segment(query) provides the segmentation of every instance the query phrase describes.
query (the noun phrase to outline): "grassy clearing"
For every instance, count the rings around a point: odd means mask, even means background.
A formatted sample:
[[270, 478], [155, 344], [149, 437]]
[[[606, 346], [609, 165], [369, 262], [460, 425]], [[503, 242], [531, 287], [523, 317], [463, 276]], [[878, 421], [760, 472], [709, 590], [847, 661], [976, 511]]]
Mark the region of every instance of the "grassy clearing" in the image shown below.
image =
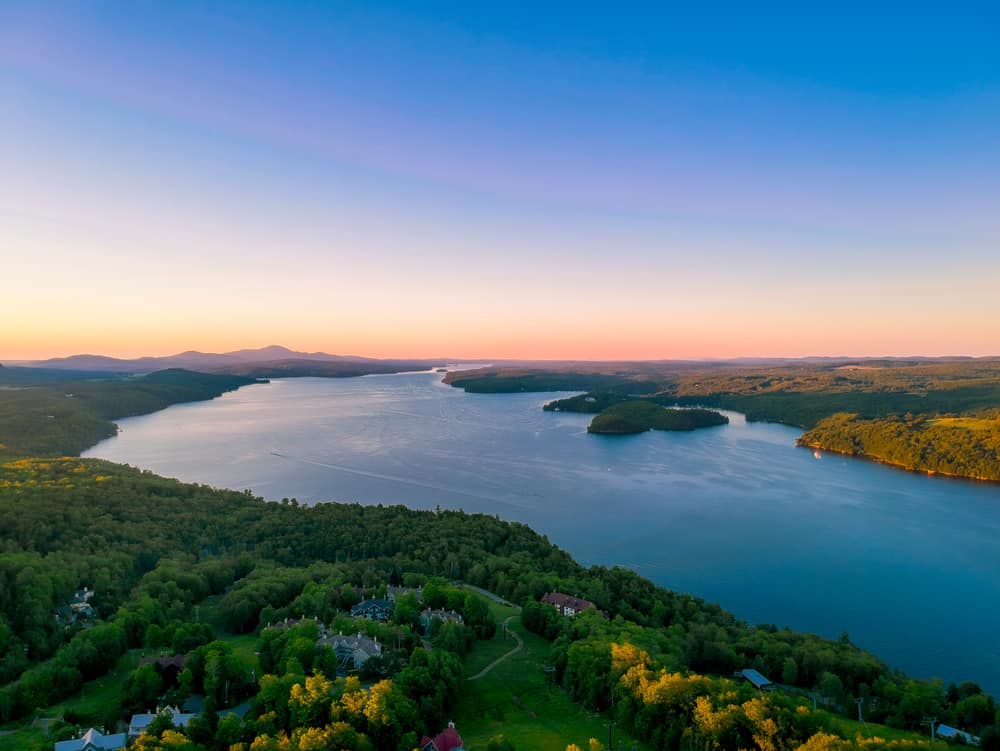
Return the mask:
[[928, 421], [930, 425], [977, 431], [988, 431], [993, 430], [1000, 426], [1000, 420], [993, 418], [951, 417], [933, 419]]
[[928, 748], [945, 750], [949, 748], [948, 744], [942, 741], [937, 741], [931, 746], [929, 736], [918, 733], [889, 727], [875, 723], [862, 723], [819, 709], [816, 714], [822, 715], [834, 731], [846, 738], [855, 738], [859, 736], [863, 738], [870, 738], [877, 737], [889, 741], [905, 740], [912, 741], [923, 741], [927, 743]]
[[[501, 663], [479, 680], [466, 682], [454, 712], [454, 719], [468, 748], [483, 748], [492, 736], [501, 734], [510, 739], [519, 751], [562, 751], [570, 742], [586, 749], [589, 738], [594, 737], [607, 744], [608, 730], [605, 717], [587, 711], [573, 701], [558, 687], [547, 688], [545, 672], [541, 671], [549, 656], [549, 644], [541, 637], [526, 631], [518, 618], [513, 618], [509, 627], [520, 635], [525, 648]], [[473, 674], [516, 644], [509, 639], [505, 642], [500, 638], [477, 644], [466, 660], [467, 674]], [[620, 741], [625, 748], [631, 748], [634, 740], [615, 730], [615, 746]], [[510, 607], [495, 613], [500, 622], [512, 613]]]
[[130, 674], [139, 664], [141, 657], [140, 650], [131, 650], [120, 658], [114, 670], [99, 679], [85, 684], [80, 692], [59, 704], [42, 712], [46, 716], [57, 716], [65, 712], [71, 712], [86, 719], [100, 724], [102, 719], [118, 707], [125, 683]]
[[464, 661], [465, 671], [468, 676], [474, 675], [495, 660], [515, 647], [517, 642], [508, 635], [505, 640], [502, 624], [508, 617], [516, 616], [519, 611], [515, 608], [503, 606], [489, 601], [491, 613], [497, 624], [497, 632], [491, 640], [477, 641], [475, 647]]
[[46, 739], [42, 730], [34, 728], [25, 728], [14, 732], [0, 731], [0, 751], [51, 751], [53, 744], [52, 739]]

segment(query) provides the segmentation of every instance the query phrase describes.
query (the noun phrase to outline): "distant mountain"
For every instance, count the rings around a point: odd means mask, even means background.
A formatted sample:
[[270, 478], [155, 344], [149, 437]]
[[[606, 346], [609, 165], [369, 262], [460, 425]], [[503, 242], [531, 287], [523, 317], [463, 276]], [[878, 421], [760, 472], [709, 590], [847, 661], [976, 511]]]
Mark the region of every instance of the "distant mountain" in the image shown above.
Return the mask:
[[340, 359], [335, 361], [296, 358], [262, 362], [239, 363], [211, 369], [213, 373], [236, 375], [261, 378], [302, 377], [324, 377], [328, 378], [349, 377], [374, 374], [386, 374], [424, 370], [443, 365], [445, 361], [409, 360]]
[[172, 368], [178, 368], [206, 372], [222, 372], [261, 375], [265, 369], [273, 374], [306, 375], [303, 371], [313, 368], [320, 374], [322, 364], [329, 364], [327, 371], [330, 375], [375, 373], [428, 368], [443, 364], [443, 360], [382, 360], [357, 356], [333, 355], [321, 352], [298, 352], [279, 345], [273, 345], [257, 349], [246, 349], [223, 353], [208, 353], [189, 351], [169, 356], [126, 359], [87, 354], [23, 363], [29, 366], [49, 369], [94, 371], [112, 373], [142, 374]]

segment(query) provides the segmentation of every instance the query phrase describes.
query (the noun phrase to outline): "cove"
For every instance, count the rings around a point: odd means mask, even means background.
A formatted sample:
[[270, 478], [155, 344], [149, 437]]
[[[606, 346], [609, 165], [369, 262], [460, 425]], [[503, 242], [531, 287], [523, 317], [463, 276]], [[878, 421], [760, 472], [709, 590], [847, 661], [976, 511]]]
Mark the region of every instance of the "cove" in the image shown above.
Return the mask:
[[687, 433], [652, 432], [616, 437], [587, 435], [590, 415], [542, 412], [552, 394], [471, 395], [442, 384], [439, 372], [343, 379], [283, 379], [243, 388], [211, 401], [176, 405], [155, 414], [120, 420], [121, 432], [83, 454], [141, 467], [169, 477], [254, 492], [269, 499], [296, 498], [301, 502], [340, 501], [457, 508], [527, 523], [586, 564], [624, 565], [665, 586], [713, 601], [752, 623], [770, 623], [835, 638], [846, 630], [854, 642], [914, 676], [973, 681], [1000, 696], [1000, 486], [912, 474], [868, 462], [795, 448], [798, 430], [780, 425], [746, 422], [740, 414], [726, 412], [731, 424]]

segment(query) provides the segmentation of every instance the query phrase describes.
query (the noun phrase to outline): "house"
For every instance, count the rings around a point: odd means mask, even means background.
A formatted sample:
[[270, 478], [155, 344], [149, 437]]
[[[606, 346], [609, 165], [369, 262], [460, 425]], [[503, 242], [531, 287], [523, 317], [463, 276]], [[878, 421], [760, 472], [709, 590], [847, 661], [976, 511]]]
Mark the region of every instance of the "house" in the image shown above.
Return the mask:
[[775, 684], [755, 669], [743, 669], [734, 673], [734, 677], [742, 678], [761, 691], [771, 691], [776, 688]]
[[426, 632], [429, 628], [434, 618], [438, 618], [442, 623], [449, 622], [463, 624], [463, 618], [461, 614], [454, 610], [432, 609], [427, 608], [420, 613], [420, 624], [422, 629]]
[[393, 608], [393, 603], [386, 599], [377, 599], [373, 597], [371, 599], [365, 600], [353, 606], [350, 613], [352, 617], [360, 617], [383, 622], [388, 620]]
[[982, 743], [980, 738], [969, 733], [940, 723], [936, 728], [936, 737], [948, 740], [954, 740], [961, 738], [967, 745], [978, 746]]
[[58, 625], [67, 628], [79, 622], [83, 622], [85, 628], [95, 618], [96, 614], [90, 602], [95, 593], [86, 586], [75, 593], [66, 605], [57, 606], [52, 612]]
[[186, 658], [184, 655], [162, 656], [156, 657], [145, 657], [141, 659], [140, 664], [143, 665], [152, 664], [163, 679], [168, 683], [172, 683], [176, 682], [178, 676], [185, 666]]
[[91, 727], [81, 738], [56, 742], [54, 746], [54, 751], [111, 751], [126, 748], [126, 734], [122, 733], [105, 735]]
[[456, 730], [454, 722], [449, 722], [448, 727], [433, 739], [425, 735], [420, 744], [421, 751], [464, 751], [463, 740]]
[[70, 607], [74, 610], [78, 612], [88, 609], [91, 609], [90, 600], [93, 598], [94, 592], [85, 586], [80, 590], [78, 590], [70, 601]]
[[175, 707], [168, 707], [158, 708], [157, 713], [146, 713], [134, 714], [131, 718], [127, 735], [130, 741], [134, 740], [144, 733], [156, 718], [161, 714], [167, 715], [176, 728], [184, 728], [198, 715], [194, 713], [184, 713]]
[[317, 641], [317, 645], [332, 648], [337, 655], [340, 665], [345, 668], [360, 669], [371, 657], [381, 657], [381, 645], [374, 639], [364, 636], [360, 632], [355, 636], [344, 636], [343, 634], [322, 638]]
[[564, 616], [572, 617], [585, 610], [597, 607], [591, 602], [584, 599], [558, 592], [544, 594], [541, 600], [542, 603], [553, 605], [558, 613]]
[[55, 619], [58, 625], [64, 628], [68, 628], [77, 622], [77, 613], [68, 605], [62, 605], [54, 608], [53, 613]]

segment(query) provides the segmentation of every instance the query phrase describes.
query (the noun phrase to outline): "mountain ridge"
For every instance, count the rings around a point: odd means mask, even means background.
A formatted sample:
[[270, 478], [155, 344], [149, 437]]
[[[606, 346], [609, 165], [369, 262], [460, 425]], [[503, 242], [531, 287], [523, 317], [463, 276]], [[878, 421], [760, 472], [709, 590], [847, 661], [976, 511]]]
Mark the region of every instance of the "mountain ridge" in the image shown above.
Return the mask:
[[87, 353], [25, 362], [24, 366], [64, 370], [81, 370], [138, 374], [173, 368], [210, 371], [280, 362], [339, 363], [349, 364], [422, 366], [429, 367], [441, 363], [443, 359], [382, 359], [350, 355], [336, 355], [323, 352], [299, 352], [280, 345], [270, 345], [257, 349], [243, 349], [220, 353], [209, 353], [192, 350], [164, 356], [147, 356], [135, 358], [118, 358]]

